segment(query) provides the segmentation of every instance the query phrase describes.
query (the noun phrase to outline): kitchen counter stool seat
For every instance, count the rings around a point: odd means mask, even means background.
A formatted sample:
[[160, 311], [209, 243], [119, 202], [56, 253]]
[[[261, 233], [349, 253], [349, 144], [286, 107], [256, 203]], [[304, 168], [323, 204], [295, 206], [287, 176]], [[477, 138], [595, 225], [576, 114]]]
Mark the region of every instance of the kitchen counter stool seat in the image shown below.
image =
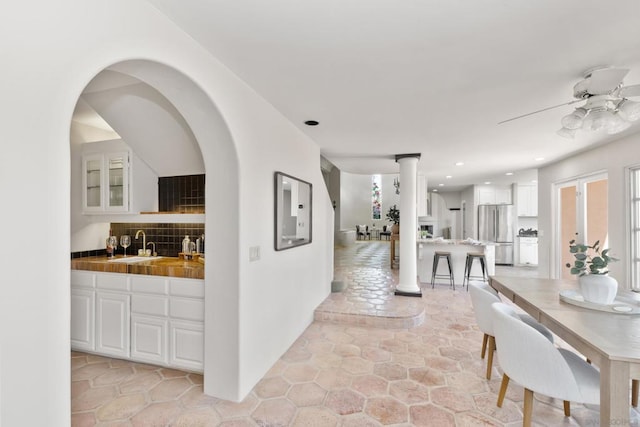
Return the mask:
[[[480, 279], [483, 281], [488, 282], [486, 265], [487, 265], [486, 259], [484, 253], [478, 252], [468, 252], [466, 257], [465, 266], [465, 270], [463, 280], [463, 288], [466, 282], [467, 291], [469, 288], [469, 281], [473, 279]], [[477, 259], [479, 260], [482, 271], [482, 276], [475, 276], [471, 274], [473, 263]]]
[[[439, 251], [435, 251], [433, 261], [432, 275], [431, 279], [432, 289], [434, 288], [436, 279], [441, 278], [445, 278], [449, 279], [450, 285], [455, 291], [455, 287], [453, 271], [451, 256], [451, 252]], [[448, 268], [448, 274], [438, 274], [438, 265], [441, 259], [446, 259]]]

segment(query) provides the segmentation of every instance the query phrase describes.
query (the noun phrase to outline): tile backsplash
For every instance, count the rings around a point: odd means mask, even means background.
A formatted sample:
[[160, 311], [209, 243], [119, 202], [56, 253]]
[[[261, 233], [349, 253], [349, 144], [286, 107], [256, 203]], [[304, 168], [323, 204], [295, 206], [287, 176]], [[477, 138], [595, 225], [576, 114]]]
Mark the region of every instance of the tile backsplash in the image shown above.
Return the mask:
[[205, 213], [205, 174], [200, 175], [189, 175], [183, 176], [161, 177], [158, 180], [158, 188], [159, 212]]
[[[112, 233], [120, 238], [121, 235], [127, 234], [131, 236], [131, 245], [127, 250], [127, 254], [137, 254], [138, 249], [142, 249], [142, 234], [136, 241], [135, 236], [137, 230], [143, 230], [146, 235], [146, 242], [155, 242], [158, 255], [176, 257], [182, 248], [182, 241], [186, 235], [189, 235], [190, 240], [195, 242], [198, 237], [202, 238], [205, 232], [204, 223], [111, 223]], [[119, 246], [115, 254], [123, 254], [123, 248]], [[152, 245], [147, 245], [147, 249], [152, 249]]]
[[[186, 235], [189, 235], [190, 240], [195, 242], [197, 238], [202, 238], [204, 234], [204, 223], [111, 223], [111, 229], [113, 234], [120, 240], [120, 236], [127, 234], [131, 236], [131, 246], [127, 248], [127, 255], [137, 255], [138, 249], [142, 249], [142, 234], [136, 241], [135, 236], [137, 230], [143, 230], [146, 235], [146, 242], [155, 242], [157, 255], [164, 256], [177, 257], [182, 248], [182, 241]], [[107, 251], [103, 248], [94, 250], [75, 252], [70, 255], [72, 259], [91, 256], [105, 256]], [[116, 255], [122, 255], [124, 252], [123, 248], [118, 244]], [[153, 245], [148, 245], [147, 248], [152, 249]], [[204, 252], [204, 247], [200, 252]]]

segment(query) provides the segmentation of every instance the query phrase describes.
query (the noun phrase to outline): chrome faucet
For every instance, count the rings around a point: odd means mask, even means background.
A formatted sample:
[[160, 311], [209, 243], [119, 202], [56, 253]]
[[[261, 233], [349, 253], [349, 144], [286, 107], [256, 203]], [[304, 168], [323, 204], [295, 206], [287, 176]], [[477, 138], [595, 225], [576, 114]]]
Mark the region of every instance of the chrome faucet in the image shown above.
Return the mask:
[[146, 235], [144, 231], [142, 230], [137, 230], [135, 237], [135, 239], [137, 239], [139, 238], [139, 234], [142, 233], [143, 239], [143, 254], [145, 250], [147, 245], [146, 244]]
[[153, 250], [152, 251], [152, 255], [153, 257], [157, 256], [156, 247], [156, 243], [151, 241], [146, 244], [148, 245], [152, 245]]

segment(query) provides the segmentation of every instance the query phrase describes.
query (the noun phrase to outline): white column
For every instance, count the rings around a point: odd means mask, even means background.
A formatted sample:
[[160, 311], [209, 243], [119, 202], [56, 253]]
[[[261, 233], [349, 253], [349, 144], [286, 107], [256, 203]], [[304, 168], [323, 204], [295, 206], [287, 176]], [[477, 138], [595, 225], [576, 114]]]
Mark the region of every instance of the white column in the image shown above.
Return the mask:
[[396, 160], [399, 164], [401, 189], [400, 190], [400, 247], [399, 282], [395, 292], [396, 295], [413, 296], [421, 296], [421, 291], [418, 285], [417, 272], [417, 179], [417, 164], [421, 154], [405, 154], [403, 155], [396, 155]]

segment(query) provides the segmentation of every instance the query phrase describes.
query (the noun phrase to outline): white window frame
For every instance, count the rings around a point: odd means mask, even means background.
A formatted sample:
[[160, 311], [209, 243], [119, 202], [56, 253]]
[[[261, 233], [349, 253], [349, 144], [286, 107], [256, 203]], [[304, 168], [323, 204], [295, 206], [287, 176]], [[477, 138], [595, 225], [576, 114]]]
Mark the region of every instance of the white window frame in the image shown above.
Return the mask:
[[627, 223], [628, 231], [627, 229], [628, 265], [629, 265], [627, 282], [630, 289], [640, 289], [640, 165], [635, 165], [626, 168], [626, 182], [628, 187], [627, 196], [627, 212], [628, 218]]

